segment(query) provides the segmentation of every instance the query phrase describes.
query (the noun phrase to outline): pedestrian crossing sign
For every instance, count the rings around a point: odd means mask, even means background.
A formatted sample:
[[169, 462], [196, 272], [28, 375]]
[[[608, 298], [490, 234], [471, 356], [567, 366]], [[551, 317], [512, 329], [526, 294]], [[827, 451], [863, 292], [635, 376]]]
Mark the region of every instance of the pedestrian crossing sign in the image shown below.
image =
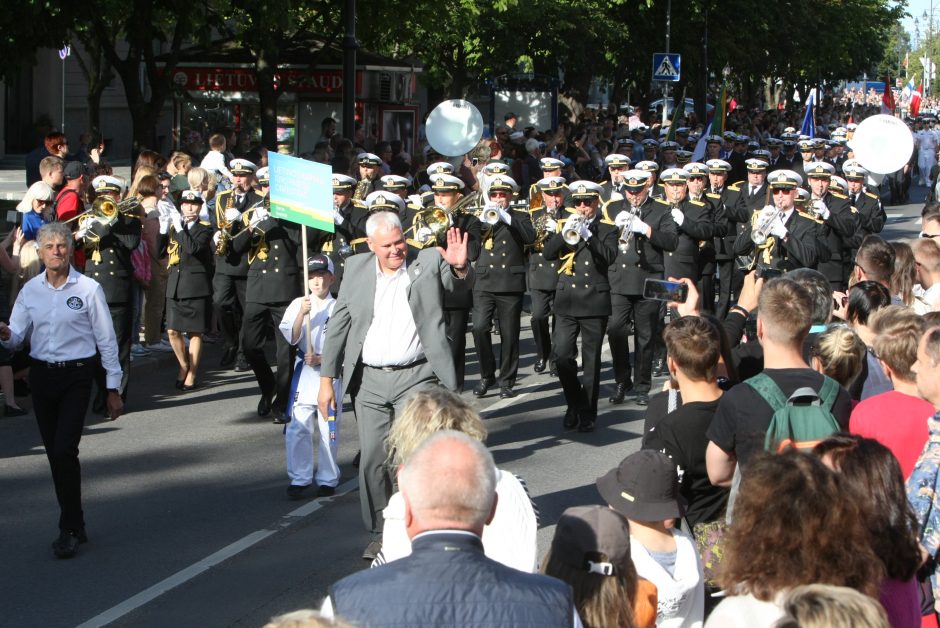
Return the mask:
[[680, 81], [680, 75], [681, 55], [676, 53], [653, 53], [653, 81], [676, 82]]

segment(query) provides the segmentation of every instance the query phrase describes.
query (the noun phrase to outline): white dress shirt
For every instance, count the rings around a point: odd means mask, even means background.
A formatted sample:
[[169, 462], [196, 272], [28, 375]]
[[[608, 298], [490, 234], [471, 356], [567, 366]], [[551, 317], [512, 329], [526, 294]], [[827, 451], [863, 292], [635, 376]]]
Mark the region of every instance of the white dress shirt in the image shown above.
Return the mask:
[[424, 351], [419, 338], [415, 321], [408, 300], [408, 287], [411, 281], [405, 263], [394, 273], [390, 275], [383, 273], [377, 259], [375, 266], [376, 278], [373, 317], [362, 348], [362, 363], [372, 367], [401, 366], [408, 365], [424, 357]]
[[101, 361], [107, 375], [106, 380], [108, 389], [120, 389], [122, 372], [119, 361], [116, 337], [109, 309], [101, 285], [70, 267], [68, 279], [61, 287], [55, 288], [47, 283], [45, 271], [27, 282], [18, 295], [11, 314], [9, 326], [12, 336], [1, 344], [8, 349], [17, 349], [29, 336], [31, 357], [42, 362], [61, 362], [91, 358], [98, 351], [101, 355]]

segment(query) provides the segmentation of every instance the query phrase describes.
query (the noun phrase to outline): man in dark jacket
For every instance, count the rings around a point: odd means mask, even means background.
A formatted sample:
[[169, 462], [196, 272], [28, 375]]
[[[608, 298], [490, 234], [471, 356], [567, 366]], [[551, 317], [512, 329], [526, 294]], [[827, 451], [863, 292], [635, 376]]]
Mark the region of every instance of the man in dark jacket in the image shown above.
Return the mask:
[[570, 587], [562, 581], [545, 576], [513, 570], [485, 556], [481, 539], [484, 525], [492, 519], [496, 509], [495, 491], [496, 471], [492, 457], [480, 442], [455, 431], [442, 431], [430, 437], [419, 447], [399, 474], [399, 486], [404, 498], [406, 530], [412, 542], [412, 552], [409, 556], [378, 567], [353, 574], [334, 584], [321, 608], [322, 616], [332, 617], [334, 613], [357, 624], [378, 628], [388, 626], [508, 626], [521, 625], [565, 628], [582, 625], [573, 604]]

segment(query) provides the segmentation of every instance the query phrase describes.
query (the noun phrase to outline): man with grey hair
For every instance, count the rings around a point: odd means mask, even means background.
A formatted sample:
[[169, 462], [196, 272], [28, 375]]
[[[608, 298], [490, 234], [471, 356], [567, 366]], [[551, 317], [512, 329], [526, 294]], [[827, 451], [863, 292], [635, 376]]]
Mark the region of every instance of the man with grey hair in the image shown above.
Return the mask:
[[37, 237], [40, 260], [46, 269], [24, 285], [13, 307], [9, 325], [0, 321], [0, 344], [9, 349], [17, 349], [28, 338], [30, 342], [30, 384], [33, 391], [34, 411], [50, 465], [61, 513], [59, 523], [60, 535], [53, 545], [54, 554], [60, 558], [71, 558], [76, 554], [79, 544], [87, 541], [81, 503], [81, 480], [78, 450], [94, 377], [97, 350], [107, 375], [107, 409], [111, 420], [117, 419], [124, 409], [119, 391], [122, 375], [115, 332], [103, 290], [97, 282], [81, 274], [70, 265], [73, 237], [70, 228], [62, 223], [49, 223], [40, 228]]
[[334, 612], [358, 624], [372, 626], [506, 626], [523, 625], [569, 627], [582, 625], [572, 602], [571, 590], [564, 582], [541, 575], [513, 570], [485, 556], [481, 539], [484, 525], [491, 520], [496, 508], [496, 471], [492, 456], [480, 442], [456, 431], [442, 431], [431, 436], [418, 448], [399, 474], [399, 483], [405, 505], [405, 524], [413, 546], [411, 555], [384, 565], [348, 576], [333, 585], [320, 613], [330, 617]]
[[347, 260], [346, 275], [357, 279], [343, 285], [328, 327], [321, 359], [319, 409], [323, 416], [328, 416], [342, 400], [334, 395], [332, 381], [342, 373], [344, 390], [354, 397], [361, 452], [359, 471], [361, 508], [364, 524], [373, 536], [362, 558], [372, 561], [381, 549], [380, 533], [383, 525], [382, 513], [392, 493], [392, 484], [385, 462], [384, 444], [396, 414], [401, 412], [411, 391], [422, 385], [436, 381], [453, 390], [456, 386], [455, 368], [445, 330], [443, 303], [445, 294], [459, 294], [472, 288], [473, 271], [468, 262], [467, 235], [454, 228], [448, 230], [446, 247], [429, 247], [416, 252], [407, 247], [398, 215], [380, 210], [366, 221], [367, 242], [371, 253], [355, 255]]

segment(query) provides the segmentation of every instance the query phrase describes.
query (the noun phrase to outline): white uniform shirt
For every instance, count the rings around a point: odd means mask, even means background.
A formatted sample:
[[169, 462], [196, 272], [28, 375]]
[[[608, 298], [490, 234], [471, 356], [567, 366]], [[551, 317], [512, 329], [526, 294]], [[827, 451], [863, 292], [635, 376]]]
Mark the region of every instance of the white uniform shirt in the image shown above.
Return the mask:
[[2, 342], [3, 347], [17, 349], [26, 339], [30, 338], [30, 357], [43, 362], [60, 362], [92, 358], [98, 350], [107, 375], [106, 380], [108, 389], [120, 389], [122, 376], [115, 333], [109, 309], [101, 285], [71, 267], [66, 282], [57, 289], [46, 282], [46, 272], [41, 273], [26, 283], [18, 295], [10, 317], [11, 339]]
[[404, 263], [393, 275], [386, 275], [381, 269], [376, 259], [376, 285], [374, 301], [373, 317], [362, 348], [362, 364], [376, 367], [408, 365], [424, 357], [424, 352], [419, 338], [415, 321], [408, 300], [408, 287], [411, 281]]
[[[306, 325], [307, 318], [311, 317], [310, 322], [311, 331], [310, 336], [312, 341], [314, 354], [318, 356], [322, 354], [328, 320], [332, 314], [336, 301], [332, 296], [327, 295], [322, 308], [316, 311], [312, 310], [305, 318], [302, 325], [300, 337], [296, 345], [301, 352], [305, 355], [309, 353], [307, 340]], [[305, 365], [302, 368], [297, 390], [296, 404], [317, 405], [320, 380], [320, 365], [310, 366]], [[297, 298], [288, 307], [279, 325], [279, 330], [288, 342], [292, 343], [293, 324], [299, 312], [303, 298]], [[316, 297], [311, 296], [312, 306], [317, 307]], [[295, 368], [302, 360], [299, 352], [295, 364]]]

